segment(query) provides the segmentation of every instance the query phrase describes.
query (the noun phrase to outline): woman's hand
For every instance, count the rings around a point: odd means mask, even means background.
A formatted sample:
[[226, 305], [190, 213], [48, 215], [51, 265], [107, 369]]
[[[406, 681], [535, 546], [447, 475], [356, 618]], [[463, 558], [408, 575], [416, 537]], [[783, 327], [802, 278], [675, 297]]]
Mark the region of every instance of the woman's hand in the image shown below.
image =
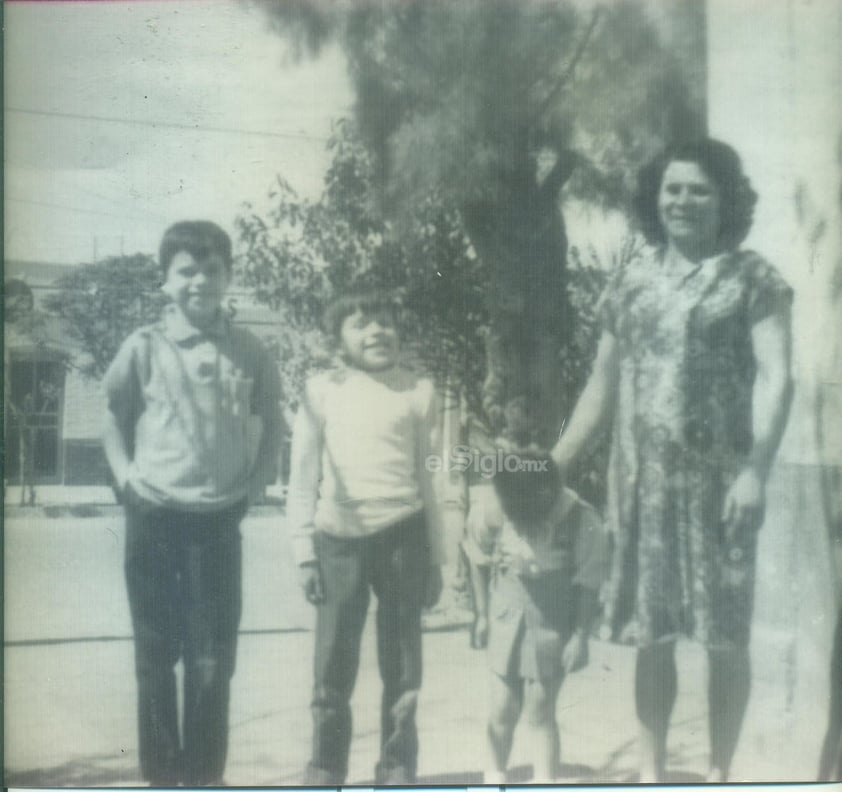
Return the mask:
[[759, 529], [763, 521], [765, 509], [765, 485], [760, 475], [753, 468], [747, 467], [737, 477], [725, 497], [721, 518], [725, 528], [725, 537], [727, 541], [732, 542], [739, 531]]

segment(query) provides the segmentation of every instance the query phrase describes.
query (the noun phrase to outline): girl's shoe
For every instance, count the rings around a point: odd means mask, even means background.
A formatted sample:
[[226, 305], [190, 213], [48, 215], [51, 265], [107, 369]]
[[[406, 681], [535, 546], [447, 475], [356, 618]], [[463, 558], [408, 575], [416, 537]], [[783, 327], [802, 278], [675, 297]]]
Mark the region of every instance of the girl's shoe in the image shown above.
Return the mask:
[[493, 786], [502, 786], [506, 784], [506, 771], [492, 770], [488, 770], [483, 773], [483, 784]]

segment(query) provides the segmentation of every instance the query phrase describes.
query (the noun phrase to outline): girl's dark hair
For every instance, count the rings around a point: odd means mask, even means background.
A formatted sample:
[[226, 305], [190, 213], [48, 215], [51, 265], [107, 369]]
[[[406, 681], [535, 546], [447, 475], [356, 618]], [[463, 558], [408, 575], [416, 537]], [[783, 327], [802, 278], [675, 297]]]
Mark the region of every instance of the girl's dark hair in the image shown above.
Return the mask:
[[322, 328], [325, 334], [335, 343], [339, 342], [343, 323], [347, 317], [359, 311], [365, 315], [385, 313], [389, 314], [397, 326], [400, 316], [400, 305], [397, 297], [385, 291], [374, 289], [358, 289], [346, 293], [336, 298], [325, 310], [322, 320]]
[[226, 270], [230, 274], [232, 266], [232, 245], [230, 237], [222, 228], [210, 221], [181, 221], [170, 226], [164, 234], [159, 248], [159, 262], [165, 276], [175, 255], [183, 251], [190, 253], [195, 259], [201, 260], [215, 253], [222, 257]]
[[719, 242], [721, 249], [729, 249], [737, 246], [747, 235], [751, 226], [757, 197], [742, 169], [740, 157], [732, 147], [725, 143], [711, 138], [703, 138], [698, 140], [675, 143], [669, 146], [640, 170], [637, 189], [633, 199], [633, 207], [643, 233], [650, 243], [663, 243], [667, 241], [658, 214], [658, 199], [664, 173], [671, 162], [691, 162], [698, 165], [717, 187], [720, 199], [720, 221]]
[[[521, 533], [530, 534], [537, 528], [537, 524], [548, 516], [556, 502], [561, 489], [561, 483], [557, 467], [548, 453], [541, 451], [524, 450], [511, 452], [505, 455], [503, 469], [496, 472], [493, 478], [493, 485], [503, 511]], [[509, 460], [520, 463], [516, 470]]]

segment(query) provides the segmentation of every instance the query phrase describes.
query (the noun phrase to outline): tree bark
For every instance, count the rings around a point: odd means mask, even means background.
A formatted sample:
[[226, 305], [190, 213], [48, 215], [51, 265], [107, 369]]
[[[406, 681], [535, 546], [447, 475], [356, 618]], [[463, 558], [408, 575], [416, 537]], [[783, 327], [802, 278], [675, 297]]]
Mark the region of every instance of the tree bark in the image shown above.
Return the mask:
[[559, 191], [572, 172], [576, 160], [572, 154], [560, 155], [549, 175], [539, 184], [534, 162], [525, 163], [502, 183], [506, 186], [497, 200], [462, 208], [466, 227], [475, 250], [488, 267], [490, 277], [486, 297], [491, 322], [486, 335], [487, 374], [483, 387], [483, 408], [492, 434], [513, 446], [535, 445], [548, 450], [555, 442], [562, 419], [562, 402], [559, 397], [563, 390], [559, 354], [568, 337], [569, 317], [566, 270], [567, 238], [557, 199]]

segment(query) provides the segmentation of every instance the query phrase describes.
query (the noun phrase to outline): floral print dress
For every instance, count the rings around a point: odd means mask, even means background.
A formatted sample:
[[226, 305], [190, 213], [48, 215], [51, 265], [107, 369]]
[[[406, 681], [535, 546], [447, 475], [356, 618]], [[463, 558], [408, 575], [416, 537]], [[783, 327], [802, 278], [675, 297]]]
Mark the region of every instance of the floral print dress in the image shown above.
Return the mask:
[[707, 646], [747, 645], [753, 601], [756, 531], [744, 532], [727, 548], [720, 516], [726, 495], [752, 448], [752, 392], [756, 368], [751, 339], [752, 325], [771, 315], [788, 311], [793, 292], [774, 268], [753, 252], [732, 251], [684, 268], [665, 265], [663, 249], [648, 247], [613, 275], [599, 306], [604, 330], [616, 337], [620, 370], [608, 478], [607, 522], [613, 541], [612, 568], [606, 592], [606, 617], [612, 638], [644, 646], [686, 634]]

